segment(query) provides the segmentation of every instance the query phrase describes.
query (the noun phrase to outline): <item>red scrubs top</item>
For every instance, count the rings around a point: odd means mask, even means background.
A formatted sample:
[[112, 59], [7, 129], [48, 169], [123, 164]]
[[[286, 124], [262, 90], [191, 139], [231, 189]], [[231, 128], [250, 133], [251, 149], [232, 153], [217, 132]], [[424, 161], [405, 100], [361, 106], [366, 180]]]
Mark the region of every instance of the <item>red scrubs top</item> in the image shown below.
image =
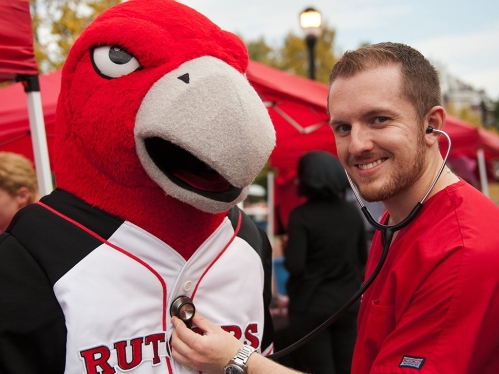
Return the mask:
[[[398, 233], [391, 246], [385, 264], [377, 278], [363, 296], [359, 317], [359, 333], [353, 359], [352, 374], [382, 373], [483, 374], [499, 374], [499, 207], [473, 187], [461, 180], [436, 194], [424, 203], [421, 211], [414, 221]], [[373, 240], [366, 275], [371, 275], [382, 253], [381, 236], [378, 231]]]

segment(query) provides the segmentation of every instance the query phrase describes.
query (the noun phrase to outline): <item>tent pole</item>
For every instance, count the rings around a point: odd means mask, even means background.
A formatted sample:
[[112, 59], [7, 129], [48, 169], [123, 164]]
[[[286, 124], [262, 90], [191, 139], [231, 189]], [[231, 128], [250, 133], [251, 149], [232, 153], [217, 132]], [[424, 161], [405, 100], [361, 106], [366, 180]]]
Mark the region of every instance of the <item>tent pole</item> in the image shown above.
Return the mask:
[[489, 197], [488, 181], [487, 176], [485, 160], [483, 148], [479, 148], [477, 151], [477, 156], [479, 171], [481, 186], [481, 190], [484, 195], [488, 197]]
[[268, 171], [267, 178], [267, 234], [270, 242], [273, 246], [274, 232], [274, 180], [275, 176], [273, 171]]
[[34, 155], [35, 165], [40, 196], [44, 196], [50, 193], [53, 189], [48, 151], [43, 113], [38, 78], [37, 74], [23, 77], [27, 100], [29, 119]]

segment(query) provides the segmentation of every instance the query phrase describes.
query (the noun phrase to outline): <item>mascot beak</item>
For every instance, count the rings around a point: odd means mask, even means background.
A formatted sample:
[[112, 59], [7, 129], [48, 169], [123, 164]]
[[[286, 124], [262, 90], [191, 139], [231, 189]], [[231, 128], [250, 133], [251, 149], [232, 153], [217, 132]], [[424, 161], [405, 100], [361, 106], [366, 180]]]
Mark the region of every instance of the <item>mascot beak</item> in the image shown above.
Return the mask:
[[245, 198], [251, 183], [266, 163], [275, 144], [275, 133], [266, 108], [259, 97], [242, 74], [226, 63], [213, 57], [205, 56], [187, 62], [162, 77], [153, 85], [145, 96], [137, 114], [134, 134], [138, 156], [148, 175], [168, 194], [205, 212], [214, 213], [225, 211]]

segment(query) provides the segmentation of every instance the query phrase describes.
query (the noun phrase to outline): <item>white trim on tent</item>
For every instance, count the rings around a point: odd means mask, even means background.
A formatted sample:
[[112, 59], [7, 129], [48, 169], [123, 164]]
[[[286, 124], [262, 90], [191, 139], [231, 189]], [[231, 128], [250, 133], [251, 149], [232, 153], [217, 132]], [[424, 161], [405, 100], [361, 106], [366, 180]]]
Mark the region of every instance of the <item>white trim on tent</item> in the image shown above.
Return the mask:
[[30, 126], [36, 171], [40, 196], [44, 196], [50, 193], [53, 189], [53, 185], [51, 175], [49, 158], [44, 119], [41, 98], [39, 91], [31, 91], [26, 93]]
[[486, 170], [486, 166], [484, 153], [483, 148], [479, 148], [477, 151], [477, 158], [479, 171], [481, 186], [481, 190], [484, 195], [488, 197], [489, 197], [488, 180]]

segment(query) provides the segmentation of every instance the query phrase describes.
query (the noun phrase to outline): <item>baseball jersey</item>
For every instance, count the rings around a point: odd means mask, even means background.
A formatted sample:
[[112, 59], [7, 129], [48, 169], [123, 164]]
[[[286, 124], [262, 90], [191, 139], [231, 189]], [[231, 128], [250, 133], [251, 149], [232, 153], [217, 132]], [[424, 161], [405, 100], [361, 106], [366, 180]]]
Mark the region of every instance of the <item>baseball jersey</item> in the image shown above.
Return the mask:
[[256, 227], [237, 207], [232, 209], [224, 221], [187, 261], [172, 248], [139, 227], [91, 207], [71, 194], [58, 190], [40, 200], [42, 204], [30, 205], [19, 212], [0, 241], [0, 373], [107, 374], [127, 372], [142, 374], [169, 373], [193, 373], [172, 359], [169, 342], [173, 329], [170, 316], [170, 304], [179, 296], [189, 296], [198, 311], [240, 339], [265, 354], [272, 350], [271, 336], [272, 328], [268, 306], [270, 299], [271, 248], [265, 233]]
[[[461, 180], [440, 191], [424, 203], [421, 211], [414, 221], [398, 233], [390, 247], [386, 261], [377, 278], [363, 296], [359, 317], [359, 334], [354, 354], [352, 374], [376, 373], [487, 374], [497, 373], [499, 366], [499, 237], [498, 233], [499, 207], [474, 188]], [[372, 273], [382, 253], [381, 236], [378, 231], [373, 240], [366, 276]]]

